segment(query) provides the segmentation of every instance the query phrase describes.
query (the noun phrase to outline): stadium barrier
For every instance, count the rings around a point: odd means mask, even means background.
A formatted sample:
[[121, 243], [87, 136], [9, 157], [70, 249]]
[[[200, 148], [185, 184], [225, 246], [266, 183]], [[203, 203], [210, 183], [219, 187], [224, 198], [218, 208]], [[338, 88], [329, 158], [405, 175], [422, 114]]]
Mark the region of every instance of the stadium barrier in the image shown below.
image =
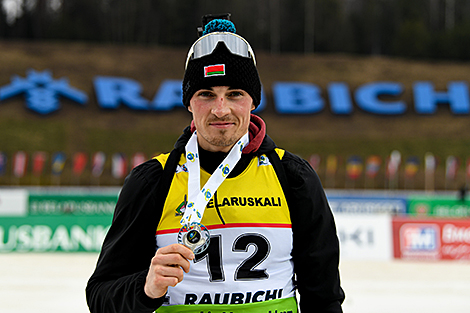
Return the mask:
[[[393, 258], [423, 260], [470, 259], [470, 228], [469, 209], [470, 203], [448, 193], [442, 194], [428, 193], [408, 194], [404, 193], [325, 190], [336, 221], [338, 237], [341, 244], [341, 260], [388, 260]], [[119, 188], [6, 188], [0, 190], [0, 253], [17, 252], [98, 252], [112, 221], [112, 216], [119, 194]]]

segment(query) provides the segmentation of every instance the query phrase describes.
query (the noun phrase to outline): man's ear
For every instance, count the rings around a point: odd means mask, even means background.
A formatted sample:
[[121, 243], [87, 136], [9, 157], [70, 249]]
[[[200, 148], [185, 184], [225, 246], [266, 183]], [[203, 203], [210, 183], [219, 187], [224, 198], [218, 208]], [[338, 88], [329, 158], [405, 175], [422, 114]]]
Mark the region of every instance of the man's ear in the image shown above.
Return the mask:
[[252, 110], [256, 109], [256, 107], [252, 101], [251, 110], [249, 111], [254, 111]]
[[187, 108], [188, 111], [192, 113], [191, 104], [189, 104]]

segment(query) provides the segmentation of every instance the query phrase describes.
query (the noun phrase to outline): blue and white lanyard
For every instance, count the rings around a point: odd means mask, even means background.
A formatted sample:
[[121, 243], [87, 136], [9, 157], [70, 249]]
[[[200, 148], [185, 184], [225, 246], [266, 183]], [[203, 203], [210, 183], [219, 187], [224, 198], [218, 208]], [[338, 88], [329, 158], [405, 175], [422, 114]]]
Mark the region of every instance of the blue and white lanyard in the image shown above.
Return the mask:
[[227, 156], [216, 169], [202, 189], [200, 189], [200, 165], [197, 138], [197, 132], [195, 131], [188, 142], [185, 148], [186, 152], [186, 165], [189, 174], [188, 183], [188, 199], [184, 215], [180, 222], [182, 226], [188, 226], [195, 222], [200, 223], [204, 213], [206, 206], [216, 191], [237, 164], [241, 157], [243, 148], [249, 143], [249, 137], [248, 132], [234, 145]]

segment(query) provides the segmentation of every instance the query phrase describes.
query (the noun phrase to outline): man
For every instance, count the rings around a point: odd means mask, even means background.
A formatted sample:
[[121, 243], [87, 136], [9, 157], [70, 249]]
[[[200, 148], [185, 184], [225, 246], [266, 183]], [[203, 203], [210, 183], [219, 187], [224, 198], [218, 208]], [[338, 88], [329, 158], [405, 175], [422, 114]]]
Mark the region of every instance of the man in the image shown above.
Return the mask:
[[105, 240], [96, 269], [87, 286], [87, 300], [91, 312], [275, 312], [297, 312], [296, 288], [300, 295], [300, 307], [303, 312], [342, 312], [341, 305], [344, 299], [338, 272], [339, 246], [333, 217], [317, 175], [307, 162], [288, 152], [277, 148], [267, 134], [263, 120], [250, 112], [260, 104], [261, 86], [252, 49], [244, 39], [234, 33], [234, 25], [226, 19], [214, 19], [206, 24], [204, 33], [194, 44], [188, 55], [183, 83], [183, 102], [194, 119], [176, 143], [173, 151], [153, 159], [134, 169], [125, 182], [116, 207], [112, 225]]

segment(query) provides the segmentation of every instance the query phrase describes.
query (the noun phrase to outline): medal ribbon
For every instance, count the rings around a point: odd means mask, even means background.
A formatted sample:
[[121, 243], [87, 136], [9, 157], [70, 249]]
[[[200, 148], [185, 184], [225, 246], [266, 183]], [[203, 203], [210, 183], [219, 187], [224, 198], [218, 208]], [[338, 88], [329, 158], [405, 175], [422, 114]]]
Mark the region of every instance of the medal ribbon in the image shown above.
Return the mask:
[[194, 222], [200, 223], [204, 213], [205, 207], [219, 187], [239, 161], [241, 157], [243, 148], [249, 143], [249, 137], [248, 132], [234, 145], [227, 156], [216, 169], [202, 189], [200, 185], [200, 166], [197, 139], [197, 132], [195, 131], [188, 142], [185, 148], [186, 152], [186, 165], [189, 173], [188, 184], [188, 199], [184, 215], [180, 222], [184, 226], [188, 226]]

